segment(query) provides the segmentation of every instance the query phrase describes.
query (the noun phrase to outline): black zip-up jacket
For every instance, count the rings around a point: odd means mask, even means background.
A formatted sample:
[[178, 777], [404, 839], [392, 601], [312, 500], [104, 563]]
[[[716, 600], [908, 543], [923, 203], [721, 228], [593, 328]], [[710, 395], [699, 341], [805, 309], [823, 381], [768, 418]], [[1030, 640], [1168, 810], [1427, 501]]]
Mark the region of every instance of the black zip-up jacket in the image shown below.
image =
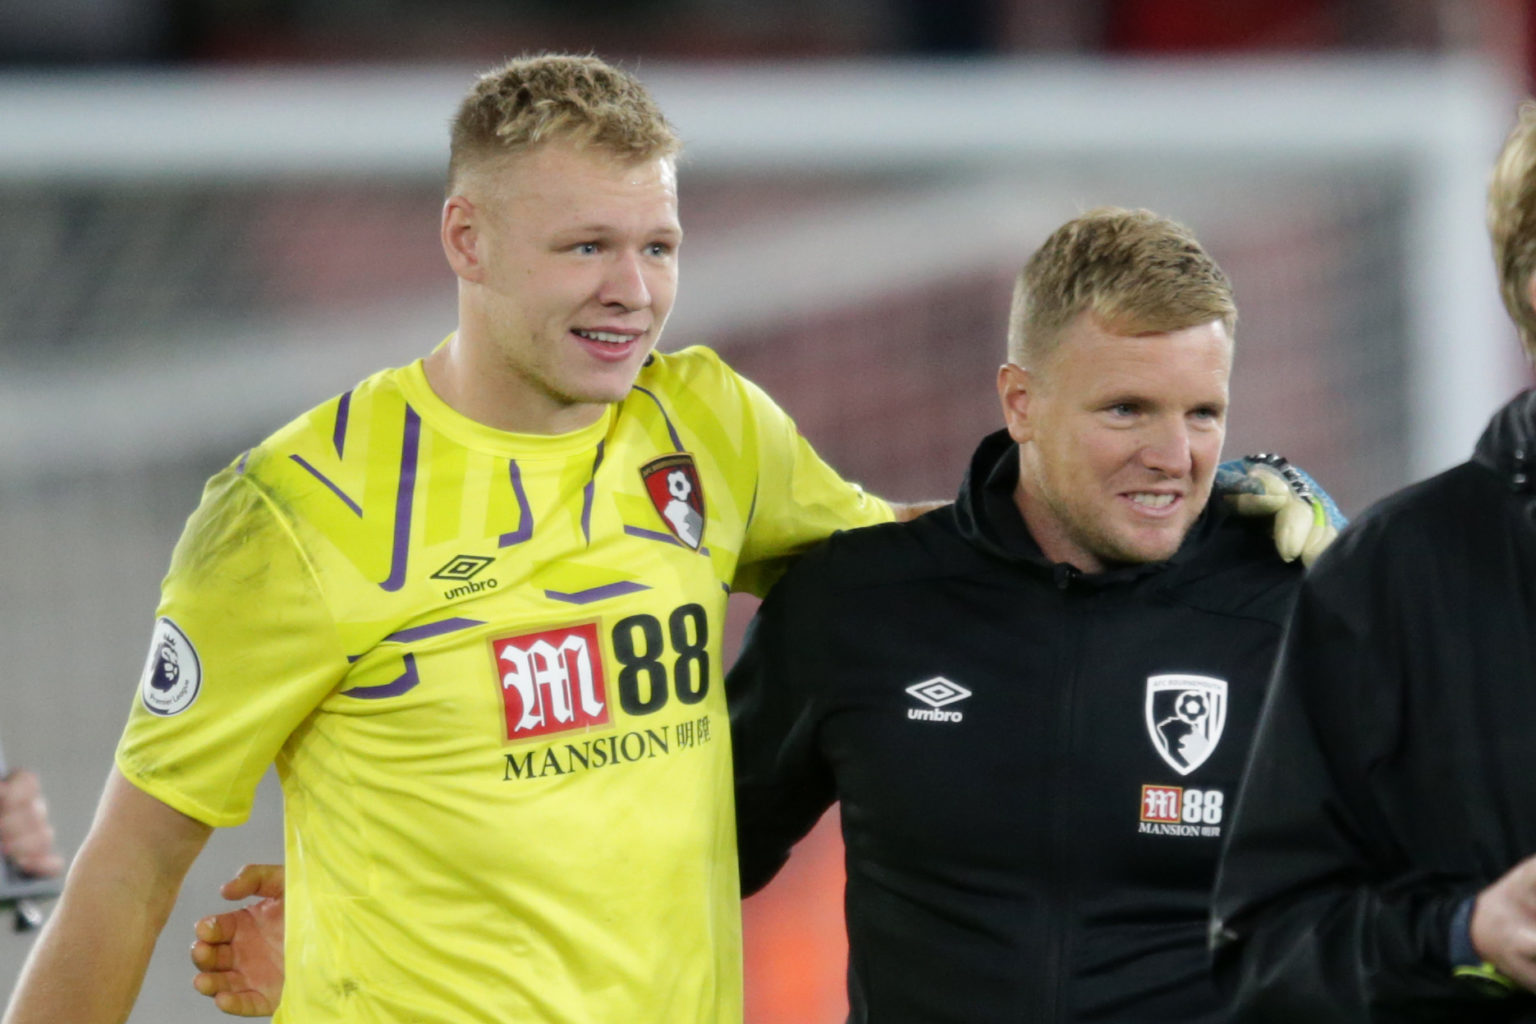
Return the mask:
[[1206, 930], [1218, 846], [1300, 569], [1275, 558], [1267, 527], [1210, 508], [1171, 561], [1087, 575], [1044, 559], [1013, 503], [1018, 447], [1001, 431], [980, 444], [957, 503], [916, 520], [839, 534], [803, 558], [763, 604], [727, 686], [732, 708], [743, 890], [760, 889], [828, 806], [839, 799], [846, 852], [851, 1020], [876, 1024], [1051, 1024], [1059, 1021], [1200, 1022], [1225, 1020], [1209, 975]]
[[1450, 928], [1457, 905], [1536, 851], [1536, 397], [1527, 392], [1495, 415], [1470, 461], [1385, 499], [1345, 531], [1314, 567], [1301, 592], [1217, 886], [1215, 935], [1218, 979], [1237, 993], [1243, 1020], [1318, 1023], [1536, 1022], [1536, 999], [1526, 994], [1496, 1000], [1451, 976]]

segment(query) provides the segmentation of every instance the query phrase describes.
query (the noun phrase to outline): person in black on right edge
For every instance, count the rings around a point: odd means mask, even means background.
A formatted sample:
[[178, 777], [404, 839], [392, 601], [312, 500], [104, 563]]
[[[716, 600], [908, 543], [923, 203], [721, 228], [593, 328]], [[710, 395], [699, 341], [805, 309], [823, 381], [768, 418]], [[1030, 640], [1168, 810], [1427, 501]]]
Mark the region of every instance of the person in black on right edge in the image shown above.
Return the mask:
[[[1536, 718], [1536, 394], [1526, 390], [1494, 415], [1469, 461], [1385, 499], [1363, 515], [1318, 564], [1301, 589], [1217, 882], [1213, 931], [1217, 977], [1236, 996], [1241, 1021], [1322, 1024], [1536, 1022]], [[1504, 302], [1532, 359], [1536, 354], [1536, 104], [1526, 102], [1494, 168], [1486, 211]]]

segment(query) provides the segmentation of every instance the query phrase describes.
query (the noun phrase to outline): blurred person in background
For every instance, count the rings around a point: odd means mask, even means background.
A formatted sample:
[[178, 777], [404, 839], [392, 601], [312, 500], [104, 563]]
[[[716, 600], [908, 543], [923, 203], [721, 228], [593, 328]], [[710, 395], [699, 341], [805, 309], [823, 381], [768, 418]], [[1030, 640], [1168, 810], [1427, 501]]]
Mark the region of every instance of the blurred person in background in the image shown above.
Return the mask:
[[[829, 805], [839, 800], [846, 853], [850, 1020], [875, 1024], [1013, 1021], [1217, 1022], [1230, 1019], [1210, 977], [1206, 932], [1218, 848], [1302, 565], [1279, 560], [1258, 525], [1209, 500], [1226, 430], [1236, 308], [1226, 276], [1185, 227], [1147, 212], [1104, 208], [1062, 225], [1019, 273], [998, 390], [1005, 428], [981, 441], [955, 503], [912, 521], [839, 534], [802, 557], [763, 603], [728, 681], [736, 762], [739, 849], [744, 893], [764, 887]], [[1313, 559], [1334, 533], [1318, 501], [1298, 544]], [[1262, 472], [1279, 480], [1289, 467], [1261, 458]]]
[[[86, 1024], [127, 1019], [153, 947], [187, 872], [214, 828], [241, 824], [266, 766], [275, 763], [284, 788], [288, 983], [279, 1020], [656, 1021], [724, 1024], [741, 1019], [740, 916], [721, 640], [729, 590], [764, 591], [785, 558], [837, 529], [888, 520], [893, 510], [826, 467], [775, 403], [704, 348], [655, 352], [678, 282], [677, 137], [639, 81], [594, 58], [548, 56], [515, 60], [479, 79], [455, 117], [440, 240], [459, 284], [458, 330], [421, 361], [378, 373], [284, 427], [211, 479], [172, 556], [144, 673], [96, 817], [56, 912], [24, 969], [5, 1021]], [[231, 1012], [270, 1011], [257, 992], [223, 986], [214, 995]]]
[[[1218, 980], [1235, 991], [1242, 1021], [1373, 1022], [1536, 1022], [1536, 629], [1536, 395], [1526, 390], [1494, 415], [1467, 462], [1378, 502], [1347, 531], [1302, 586], [1217, 880], [1213, 932]], [[1531, 360], [1536, 354], [1536, 106], [1526, 102], [1494, 167], [1486, 215], [1504, 302]]]

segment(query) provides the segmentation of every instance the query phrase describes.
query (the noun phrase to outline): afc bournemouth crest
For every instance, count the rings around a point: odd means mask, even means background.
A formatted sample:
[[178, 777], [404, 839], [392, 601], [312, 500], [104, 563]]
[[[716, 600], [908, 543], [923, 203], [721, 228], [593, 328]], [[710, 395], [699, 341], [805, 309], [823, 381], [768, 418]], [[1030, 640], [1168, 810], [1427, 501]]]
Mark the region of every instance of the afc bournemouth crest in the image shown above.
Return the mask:
[[700, 548], [705, 522], [704, 497], [692, 456], [686, 453], [675, 453], [655, 459], [641, 468], [640, 472], [651, 501], [671, 532], [680, 542], [696, 550]]
[[1154, 747], [1165, 762], [1182, 775], [1187, 775], [1206, 761], [1217, 746], [1224, 728], [1227, 706], [1227, 681], [1211, 677], [1181, 674], [1166, 674], [1148, 677], [1145, 701], [1146, 726]]

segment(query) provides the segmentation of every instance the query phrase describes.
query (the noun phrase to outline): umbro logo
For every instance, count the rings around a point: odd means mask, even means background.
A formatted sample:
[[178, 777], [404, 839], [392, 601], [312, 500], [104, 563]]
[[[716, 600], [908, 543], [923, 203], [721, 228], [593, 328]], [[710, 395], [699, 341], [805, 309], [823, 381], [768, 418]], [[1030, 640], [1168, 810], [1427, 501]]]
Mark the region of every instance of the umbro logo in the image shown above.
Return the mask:
[[963, 712], [956, 710], [943, 710], [948, 706], [969, 698], [972, 694], [970, 690], [939, 675], [907, 687], [906, 692], [927, 707], [908, 707], [907, 717], [914, 720], [942, 722], [960, 722], [963, 718]]
[[491, 578], [477, 582], [473, 578], [494, 562], [493, 558], [475, 555], [457, 554], [430, 577], [460, 583], [460, 585], [444, 591], [444, 600], [450, 600], [467, 595], [494, 589], [498, 586], [498, 580]]
[[468, 580], [472, 578], [493, 562], [493, 558], [482, 556], [458, 554], [436, 572], [430, 578], [458, 581]]

